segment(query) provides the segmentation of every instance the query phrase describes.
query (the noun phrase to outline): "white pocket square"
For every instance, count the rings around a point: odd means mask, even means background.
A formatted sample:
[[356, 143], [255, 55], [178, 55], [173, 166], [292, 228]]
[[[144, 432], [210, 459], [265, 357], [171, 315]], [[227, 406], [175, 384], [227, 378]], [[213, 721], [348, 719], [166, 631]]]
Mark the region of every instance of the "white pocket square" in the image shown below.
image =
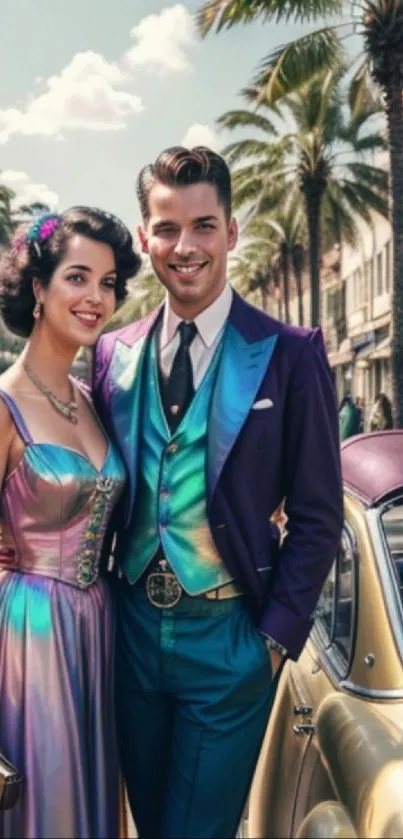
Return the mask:
[[271, 399], [268, 398], [257, 401], [252, 406], [253, 411], [254, 410], [260, 410], [267, 409], [273, 407], [273, 403]]

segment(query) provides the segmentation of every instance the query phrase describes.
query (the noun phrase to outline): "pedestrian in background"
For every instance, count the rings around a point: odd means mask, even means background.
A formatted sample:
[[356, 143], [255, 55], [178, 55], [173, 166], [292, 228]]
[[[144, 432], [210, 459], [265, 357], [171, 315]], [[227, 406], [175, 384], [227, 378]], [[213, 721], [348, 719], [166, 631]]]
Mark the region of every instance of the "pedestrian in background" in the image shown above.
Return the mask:
[[360, 416], [355, 404], [350, 393], [348, 393], [342, 400], [339, 407], [339, 418], [340, 440], [341, 442], [350, 437], [358, 433], [359, 433], [360, 421]]
[[385, 394], [381, 392], [377, 395], [371, 412], [369, 425], [370, 427], [370, 431], [378, 431], [389, 430], [393, 428], [393, 419], [391, 402]]

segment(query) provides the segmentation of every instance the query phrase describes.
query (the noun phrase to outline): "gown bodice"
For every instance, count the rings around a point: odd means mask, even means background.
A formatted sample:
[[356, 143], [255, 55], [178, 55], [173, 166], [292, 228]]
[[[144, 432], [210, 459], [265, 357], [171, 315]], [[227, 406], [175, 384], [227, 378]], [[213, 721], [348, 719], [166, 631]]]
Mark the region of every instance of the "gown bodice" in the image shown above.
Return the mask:
[[102, 469], [97, 470], [87, 457], [74, 449], [51, 443], [41, 443], [33, 441], [16, 404], [7, 393], [0, 391], [0, 396], [7, 404], [25, 445], [23, 455], [17, 466], [4, 480], [0, 502], [0, 567], [54, 578], [85, 589], [97, 580], [103, 541], [112, 511], [123, 490], [125, 479], [125, 470], [122, 459], [113, 444], [109, 442]]

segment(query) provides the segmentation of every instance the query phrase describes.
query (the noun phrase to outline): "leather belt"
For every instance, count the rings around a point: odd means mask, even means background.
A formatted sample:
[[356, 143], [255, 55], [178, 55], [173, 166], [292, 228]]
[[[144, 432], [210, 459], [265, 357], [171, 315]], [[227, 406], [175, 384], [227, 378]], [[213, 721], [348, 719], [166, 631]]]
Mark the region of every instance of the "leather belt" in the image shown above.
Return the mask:
[[242, 592], [237, 584], [232, 582], [211, 590], [193, 596], [189, 595], [185, 592], [172, 568], [164, 557], [159, 556], [156, 564], [152, 562], [153, 568], [144, 574], [144, 582], [146, 594], [149, 601], [154, 607], [162, 609], [173, 608], [179, 601], [183, 595], [193, 599], [200, 598], [219, 601], [241, 596]]

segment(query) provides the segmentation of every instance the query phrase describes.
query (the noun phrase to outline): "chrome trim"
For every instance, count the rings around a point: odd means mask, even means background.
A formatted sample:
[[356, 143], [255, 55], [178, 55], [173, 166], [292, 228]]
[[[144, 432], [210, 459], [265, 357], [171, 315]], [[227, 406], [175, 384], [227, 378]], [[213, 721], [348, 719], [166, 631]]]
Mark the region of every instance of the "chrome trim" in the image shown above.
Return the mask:
[[[345, 659], [340, 654], [332, 641], [326, 635], [319, 622], [315, 622], [311, 635], [311, 639], [319, 656], [320, 665], [332, 683], [340, 689], [351, 695], [370, 700], [383, 701], [403, 700], [403, 689], [369, 689], [353, 682], [348, 679], [355, 648], [359, 592], [358, 587], [358, 548], [353, 528], [346, 521], [343, 528], [351, 542], [354, 554], [354, 585], [355, 589], [353, 623], [353, 640], [350, 660], [347, 667]], [[384, 598], [384, 605], [397, 646], [403, 659], [403, 605], [384, 530], [381, 519], [382, 513], [399, 503], [403, 503], [403, 495], [385, 501], [380, 507], [365, 508], [365, 516], [375, 556], [375, 561]]]
[[[365, 495], [361, 495], [356, 489], [345, 482], [343, 482], [343, 493], [360, 502], [366, 510], [379, 508], [392, 505], [399, 499], [403, 500], [402, 490], [401, 487], [397, 487], [389, 491], [390, 495], [386, 494], [380, 498], [371, 503]], [[399, 495], [392, 495], [398, 491]]]
[[305, 717], [310, 716], [312, 716], [313, 712], [313, 707], [311, 706], [300, 704], [294, 706], [294, 714], [298, 716], [300, 715]]
[[[388, 546], [381, 519], [381, 515], [385, 508], [385, 504], [382, 508], [373, 508], [366, 511], [366, 518], [374, 550], [376, 566], [384, 595], [384, 600], [385, 610], [390, 620], [391, 628], [400, 651], [403, 662], [403, 607], [397, 580], [393, 567]], [[383, 561], [379, 561], [382, 556]]]
[[386, 511], [391, 508], [400, 504], [403, 504], [403, 494], [400, 494], [389, 499], [377, 505], [375, 505], [370, 509], [378, 509], [381, 515]]
[[293, 732], [298, 736], [311, 736], [315, 732], [315, 728], [314, 724], [310, 723], [303, 723], [305, 724], [293, 725]]
[[335, 647], [331, 644], [324, 646], [317, 628], [314, 628], [311, 639], [315, 646], [318, 655], [319, 665], [335, 689], [339, 689], [341, 685], [345, 682], [347, 676], [346, 667], [346, 662]]
[[399, 700], [403, 699], [403, 689], [386, 689], [388, 690], [363, 688], [363, 687], [347, 680], [340, 681], [340, 689], [354, 696], [359, 696], [370, 700], [383, 701]]
[[343, 490], [345, 494], [358, 501], [367, 509], [369, 508], [369, 502], [367, 497], [361, 494], [353, 487], [343, 481]]
[[335, 688], [352, 696], [379, 702], [386, 701], [400, 700], [403, 699], [403, 689], [374, 689], [366, 688], [359, 684], [353, 682], [346, 678], [340, 678], [340, 670], [337, 663], [337, 652], [330, 648], [326, 650], [322, 650], [320, 656], [320, 661], [323, 671]]
[[336, 607], [333, 611], [331, 632], [329, 637], [319, 619], [315, 622], [312, 632], [311, 638], [316, 647], [320, 657], [321, 664], [324, 664], [332, 683], [339, 685], [342, 679], [346, 679], [350, 671], [354, 659], [357, 625], [359, 592], [358, 563], [359, 559], [357, 541], [355, 533], [348, 521], [344, 520], [342, 535], [340, 542], [340, 546], [335, 558], [336, 566], [335, 591], [334, 598], [338, 598], [338, 577], [339, 561], [338, 557], [343, 544], [343, 534], [348, 541], [352, 554], [352, 579], [353, 583], [352, 602], [351, 640], [350, 653], [348, 659], [340, 652], [337, 646], [337, 638], [335, 638], [335, 629]]

